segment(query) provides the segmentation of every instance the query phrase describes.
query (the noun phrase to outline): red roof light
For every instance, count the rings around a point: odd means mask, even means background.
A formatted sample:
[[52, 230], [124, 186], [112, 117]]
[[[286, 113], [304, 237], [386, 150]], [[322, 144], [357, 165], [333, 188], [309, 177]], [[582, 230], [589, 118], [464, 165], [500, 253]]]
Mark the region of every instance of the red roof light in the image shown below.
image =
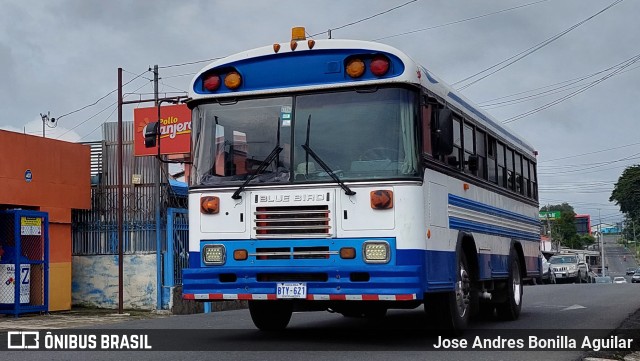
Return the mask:
[[373, 58], [370, 64], [370, 69], [373, 74], [377, 76], [382, 76], [386, 74], [388, 72], [390, 65], [389, 59], [387, 57], [380, 55], [378, 55]]
[[204, 80], [203, 85], [206, 90], [211, 92], [215, 91], [220, 87], [221, 81], [220, 77], [216, 74], [214, 74], [207, 76]]

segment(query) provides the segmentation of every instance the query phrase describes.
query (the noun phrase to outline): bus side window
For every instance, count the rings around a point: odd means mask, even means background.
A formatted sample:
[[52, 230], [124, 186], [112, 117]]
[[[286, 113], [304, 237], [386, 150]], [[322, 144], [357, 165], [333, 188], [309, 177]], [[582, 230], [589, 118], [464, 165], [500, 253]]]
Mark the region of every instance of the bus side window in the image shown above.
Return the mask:
[[515, 190], [515, 185], [516, 179], [515, 181], [514, 164], [514, 151], [511, 149], [507, 148], [506, 153], [507, 176], [507, 188], [511, 190]]
[[497, 155], [498, 185], [502, 187], [507, 187], [506, 179], [507, 173], [506, 175], [505, 154], [505, 146], [499, 142], [497, 145]]
[[428, 103], [422, 107], [422, 145], [423, 153], [427, 154], [431, 156], [433, 155], [432, 146], [431, 136], [432, 126], [432, 108]]
[[476, 135], [475, 139], [476, 143], [476, 154], [478, 157], [478, 170], [477, 174], [479, 178], [487, 179], [487, 173], [485, 165], [486, 165], [487, 150], [485, 144], [485, 133], [477, 129], [476, 130]]
[[537, 182], [536, 171], [536, 167], [535, 169], [536, 164], [532, 161], [530, 164], [530, 177], [532, 185], [532, 198], [537, 200], [538, 198]]
[[515, 169], [515, 191], [520, 194], [523, 194], [522, 179], [522, 156], [518, 153], [514, 153]]
[[463, 128], [463, 135], [464, 157], [465, 162], [463, 166], [463, 170], [467, 173], [473, 174], [477, 174], [477, 170], [473, 172], [469, 170], [468, 163], [469, 156], [475, 154], [474, 135], [474, 130], [472, 126], [468, 123], [464, 123]]
[[447, 159], [447, 163], [452, 166], [458, 168], [462, 165], [461, 158], [462, 147], [461, 136], [461, 123], [459, 119], [455, 118], [453, 120], [453, 151]]
[[529, 171], [529, 160], [525, 158], [523, 158], [523, 172], [524, 182], [523, 189], [524, 193], [523, 194], [527, 197], [531, 198], [531, 185]]
[[487, 153], [487, 170], [488, 180], [493, 183], [498, 183], [497, 172], [497, 159], [496, 155], [497, 151], [497, 146], [496, 139], [491, 136], [488, 136]]

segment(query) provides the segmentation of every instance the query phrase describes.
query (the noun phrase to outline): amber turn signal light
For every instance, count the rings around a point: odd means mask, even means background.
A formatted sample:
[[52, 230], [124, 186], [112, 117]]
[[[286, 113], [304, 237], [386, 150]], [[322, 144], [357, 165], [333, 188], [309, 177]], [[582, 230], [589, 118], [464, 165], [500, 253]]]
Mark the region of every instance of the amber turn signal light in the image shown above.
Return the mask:
[[357, 78], [363, 75], [365, 70], [365, 65], [363, 61], [361, 59], [357, 58], [351, 58], [347, 63], [346, 67], [346, 71], [349, 76], [353, 78]]
[[355, 250], [355, 248], [351, 247], [345, 247], [340, 249], [340, 257], [343, 259], [354, 259], [356, 255]]
[[371, 208], [376, 209], [389, 209], [393, 208], [393, 192], [390, 190], [375, 190], [370, 192], [370, 202]]
[[220, 201], [219, 197], [215, 196], [203, 196], [205, 197], [201, 197], [200, 201], [201, 207], [201, 213], [206, 214], [215, 214], [219, 213], [219, 209]]
[[233, 255], [234, 259], [240, 261], [245, 260], [248, 258], [248, 254], [247, 250], [243, 249], [239, 249], [234, 251]]
[[242, 82], [242, 78], [238, 72], [232, 71], [227, 74], [224, 80], [224, 83], [226, 87], [232, 90], [239, 88]]

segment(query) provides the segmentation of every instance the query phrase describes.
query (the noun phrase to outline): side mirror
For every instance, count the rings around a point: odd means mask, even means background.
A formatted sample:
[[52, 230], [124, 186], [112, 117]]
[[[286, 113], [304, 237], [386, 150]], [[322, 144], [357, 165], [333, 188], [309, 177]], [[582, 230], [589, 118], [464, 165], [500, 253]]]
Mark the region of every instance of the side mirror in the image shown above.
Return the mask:
[[453, 137], [454, 133], [453, 124], [453, 112], [449, 109], [443, 109], [438, 112], [437, 124], [435, 128], [434, 147], [435, 152], [440, 155], [450, 155], [453, 151]]
[[479, 166], [478, 156], [476, 155], [469, 155], [468, 157], [467, 164], [468, 170], [474, 173], [478, 171], [478, 164]]
[[147, 148], [151, 148], [156, 146], [157, 140], [159, 133], [159, 123], [157, 122], [153, 122], [146, 125], [144, 134], [145, 140], [145, 147]]

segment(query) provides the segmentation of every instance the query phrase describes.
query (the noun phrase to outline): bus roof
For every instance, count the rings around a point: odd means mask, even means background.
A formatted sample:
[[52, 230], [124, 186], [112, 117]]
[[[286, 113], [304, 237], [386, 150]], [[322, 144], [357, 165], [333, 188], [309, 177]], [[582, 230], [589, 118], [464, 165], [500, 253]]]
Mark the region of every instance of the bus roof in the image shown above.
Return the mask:
[[[277, 94], [284, 92], [291, 92], [373, 85], [405, 83], [422, 86], [459, 113], [471, 118], [511, 144], [525, 154], [535, 158], [536, 154], [533, 147], [486, 112], [482, 110], [437, 77], [425, 67], [420, 65], [403, 52], [384, 44], [366, 41], [337, 39], [322, 39], [311, 42], [303, 41], [296, 42], [297, 48], [292, 51], [290, 43], [283, 43], [247, 50], [215, 61], [206, 66], [193, 78], [189, 91], [190, 103], [205, 99], [254, 95]], [[390, 72], [378, 77], [366, 73], [355, 80], [345, 75], [343, 67], [346, 59], [359, 56], [372, 57], [381, 53], [390, 59]], [[236, 71], [242, 76], [242, 84], [236, 91], [221, 87], [211, 93], [203, 88], [204, 79], [210, 74], [218, 73], [222, 76], [229, 71]]]

